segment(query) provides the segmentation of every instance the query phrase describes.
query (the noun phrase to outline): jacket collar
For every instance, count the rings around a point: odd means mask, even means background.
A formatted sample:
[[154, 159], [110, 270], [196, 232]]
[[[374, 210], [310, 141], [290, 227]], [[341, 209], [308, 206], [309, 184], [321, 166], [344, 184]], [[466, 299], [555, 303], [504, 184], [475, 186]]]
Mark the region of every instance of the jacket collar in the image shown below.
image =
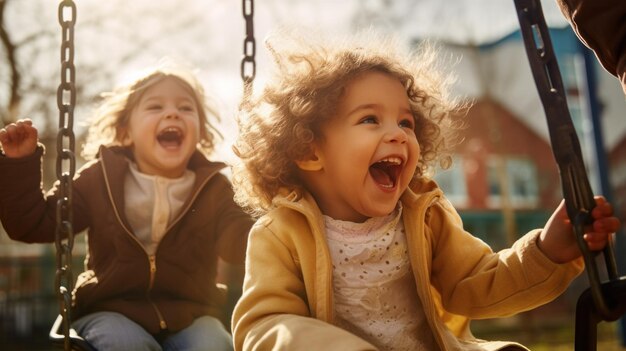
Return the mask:
[[411, 207], [419, 206], [423, 201], [430, 202], [432, 198], [441, 197], [443, 193], [434, 180], [425, 178], [418, 178], [413, 180], [400, 199], [404, 206]]
[[[133, 154], [129, 148], [120, 146], [101, 146], [97, 155], [105, 165], [106, 175], [110, 180], [118, 180], [125, 175], [127, 170], [129, 161], [134, 161]], [[207, 177], [210, 177], [227, 166], [221, 162], [210, 162], [201, 152], [196, 150], [192, 155], [187, 168], [196, 173], [197, 183], [203, 183]]]
[[[115, 207], [123, 215], [124, 193], [124, 189], [123, 184], [129, 167], [129, 163], [134, 161], [133, 154], [129, 148], [120, 146], [101, 146], [97, 155], [101, 162], [108, 192]], [[196, 174], [196, 178], [191, 195], [183, 206], [185, 209], [203, 186], [217, 173], [227, 166], [221, 162], [211, 162], [200, 152], [196, 150], [190, 159], [187, 167]]]

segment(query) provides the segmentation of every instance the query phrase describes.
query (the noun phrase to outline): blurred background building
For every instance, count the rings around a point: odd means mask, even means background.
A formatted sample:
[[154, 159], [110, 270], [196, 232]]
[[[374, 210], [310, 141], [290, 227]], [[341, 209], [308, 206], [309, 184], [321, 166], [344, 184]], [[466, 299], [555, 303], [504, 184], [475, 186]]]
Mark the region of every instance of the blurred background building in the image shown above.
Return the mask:
[[[436, 174], [436, 178], [459, 211], [468, 230], [498, 250], [506, 247], [528, 230], [542, 226], [562, 197], [558, 170], [552, 154], [545, 117], [524, 50], [512, 1], [486, 0], [419, 0], [415, 1], [365, 0], [335, 1], [271, 0], [255, 2], [254, 13], [257, 59], [256, 90], [263, 84], [269, 62], [262, 40], [273, 27], [296, 24], [343, 33], [370, 27], [397, 33], [413, 44], [426, 39], [438, 43], [444, 64], [459, 77], [454, 86], [455, 94], [474, 103], [466, 117], [468, 127], [454, 157], [453, 168]], [[229, 147], [237, 130], [233, 118], [242, 90], [240, 67], [245, 30], [241, 2], [212, 0], [112, 1], [77, 0], [76, 50], [77, 94], [76, 127], [79, 140], [84, 134], [90, 111], [101, 92], [111, 90], [115, 83], [126, 79], [129, 72], [157, 61], [164, 56], [179, 58], [195, 68], [222, 113], [220, 128], [225, 137], [214, 158], [228, 161], [234, 159]], [[577, 127], [594, 192], [604, 194], [617, 206], [621, 220], [626, 224], [626, 100], [618, 82], [601, 68], [591, 53], [577, 39], [551, 0], [542, 2], [565, 85], [570, 113]], [[58, 3], [44, 0], [0, 0], [0, 99], [0, 127], [23, 117], [33, 118], [47, 147], [43, 183], [47, 189], [55, 179], [56, 91], [60, 80]], [[55, 245], [28, 245], [10, 241], [0, 227], [0, 344], [11, 350], [48, 349], [47, 333], [60, 308], [54, 292]], [[500, 335], [527, 343], [573, 343], [574, 307], [579, 293], [589, 285], [583, 274], [562, 297], [539, 309], [498, 321], [476, 321], [476, 334], [488, 338]], [[85, 250], [83, 237], [78, 235], [74, 250], [74, 275], [81, 271]], [[599, 336], [617, 345], [619, 337], [617, 324], [604, 325]], [[621, 273], [626, 272], [626, 238], [618, 238], [616, 247]], [[560, 334], [552, 331], [566, 329], [570, 333]]]

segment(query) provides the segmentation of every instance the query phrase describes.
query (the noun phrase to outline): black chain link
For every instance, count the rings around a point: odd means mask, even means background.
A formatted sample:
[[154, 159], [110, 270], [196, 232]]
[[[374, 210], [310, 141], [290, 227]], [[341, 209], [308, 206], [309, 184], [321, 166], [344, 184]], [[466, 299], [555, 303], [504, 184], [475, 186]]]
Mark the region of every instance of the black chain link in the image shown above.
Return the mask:
[[252, 92], [252, 84], [256, 74], [256, 64], [255, 60], [256, 48], [256, 42], [254, 36], [253, 16], [254, 12], [254, 0], [243, 0], [242, 3], [243, 15], [246, 25], [246, 33], [244, 41], [243, 52], [244, 55], [241, 64], [241, 75], [244, 85], [244, 92], [243, 101], [247, 101]]
[[73, 276], [71, 267], [74, 238], [72, 204], [72, 189], [71, 182], [74, 176], [76, 165], [74, 150], [75, 150], [75, 138], [73, 130], [73, 114], [76, 100], [74, 54], [74, 28], [76, 21], [76, 4], [71, 0], [62, 0], [59, 5], [58, 12], [58, 17], [62, 30], [61, 55], [61, 82], [57, 91], [57, 104], [59, 111], [59, 129], [57, 137], [57, 152], [56, 173], [59, 184], [56, 217], [55, 243], [56, 247], [56, 265], [55, 286], [57, 290], [61, 313], [63, 320], [64, 349], [67, 351], [71, 350], [69, 333], [71, 322], [70, 310], [71, 306], [71, 293], [73, 289]]

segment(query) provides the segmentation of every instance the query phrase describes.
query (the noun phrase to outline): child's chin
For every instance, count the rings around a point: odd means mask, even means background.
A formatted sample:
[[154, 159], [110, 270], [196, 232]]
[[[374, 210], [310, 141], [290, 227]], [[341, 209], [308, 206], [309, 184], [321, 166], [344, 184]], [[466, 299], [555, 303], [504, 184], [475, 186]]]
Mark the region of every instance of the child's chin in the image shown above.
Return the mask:
[[395, 210], [396, 206], [395, 204], [392, 206], [387, 206], [381, 207], [367, 211], [370, 213], [365, 216], [370, 218], [375, 217], [382, 217], [386, 216], [390, 214]]

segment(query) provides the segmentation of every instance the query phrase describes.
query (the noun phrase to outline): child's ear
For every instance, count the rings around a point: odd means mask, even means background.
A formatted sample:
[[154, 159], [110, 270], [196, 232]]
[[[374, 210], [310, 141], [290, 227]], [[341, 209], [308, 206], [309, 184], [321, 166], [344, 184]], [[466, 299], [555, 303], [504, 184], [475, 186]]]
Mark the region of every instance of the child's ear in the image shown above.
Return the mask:
[[297, 165], [301, 170], [306, 171], [317, 171], [322, 170], [323, 166], [321, 159], [318, 156], [316, 150], [312, 150], [310, 154], [304, 158], [300, 160], [295, 161]]
[[121, 136], [119, 140], [121, 141], [121, 145], [124, 146], [131, 146], [133, 143], [131, 138], [127, 130], [119, 130], [118, 133], [120, 133]]

